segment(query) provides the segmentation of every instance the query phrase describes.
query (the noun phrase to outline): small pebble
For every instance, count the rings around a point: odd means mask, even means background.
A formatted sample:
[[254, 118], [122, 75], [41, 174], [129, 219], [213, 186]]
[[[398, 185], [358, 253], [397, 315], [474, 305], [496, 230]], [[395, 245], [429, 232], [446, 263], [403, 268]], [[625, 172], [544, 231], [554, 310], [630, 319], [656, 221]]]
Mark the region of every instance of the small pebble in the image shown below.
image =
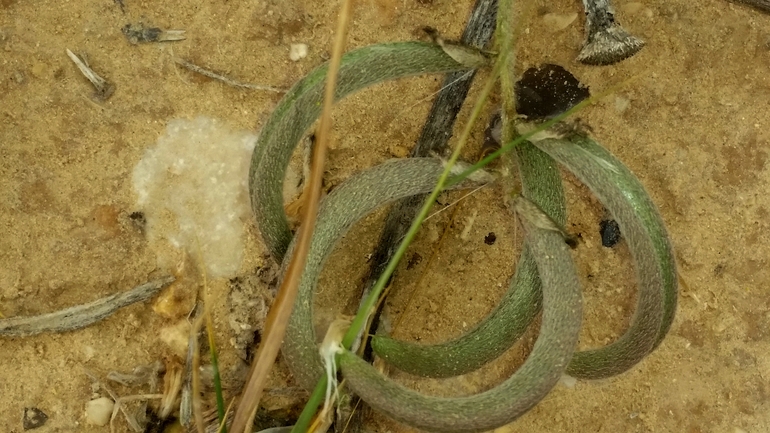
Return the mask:
[[615, 99], [614, 104], [615, 108], [618, 113], [622, 113], [626, 110], [627, 110], [630, 105], [630, 100], [626, 98], [624, 98], [620, 96], [616, 96]]
[[565, 14], [548, 13], [543, 16], [543, 22], [547, 29], [547, 30], [551, 32], [552, 34], [565, 29], [576, 20], [578, 15], [577, 13]]
[[108, 424], [112, 414], [114, 406], [114, 402], [109, 398], [105, 397], [101, 397], [87, 402], [85, 406], [85, 414], [87, 423], [91, 425], [104, 426]]
[[574, 388], [577, 382], [577, 379], [571, 376], [565, 374], [561, 376], [560, 381], [566, 388], [570, 388], [570, 389]]
[[295, 61], [295, 62], [306, 57], [308, 54], [308, 45], [301, 43], [299, 44], [291, 44], [289, 56], [290, 60]]
[[23, 423], [23, 430], [29, 430], [38, 428], [44, 425], [48, 419], [48, 416], [41, 410], [37, 408], [33, 407], [24, 408]]

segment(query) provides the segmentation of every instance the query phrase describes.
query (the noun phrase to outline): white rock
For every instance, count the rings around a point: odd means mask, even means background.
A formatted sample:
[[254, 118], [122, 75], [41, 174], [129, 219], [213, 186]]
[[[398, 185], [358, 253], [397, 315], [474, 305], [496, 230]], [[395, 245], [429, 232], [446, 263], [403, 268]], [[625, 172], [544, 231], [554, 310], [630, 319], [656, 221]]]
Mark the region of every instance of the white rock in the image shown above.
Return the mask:
[[565, 374], [561, 376], [560, 381], [566, 388], [570, 388], [570, 389], [574, 388], [577, 382], [577, 379], [568, 375]]
[[291, 44], [289, 56], [290, 60], [295, 61], [295, 62], [306, 57], [308, 53], [308, 45], [303, 43], [298, 44]]
[[114, 402], [109, 398], [105, 397], [101, 397], [87, 402], [85, 406], [85, 414], [87, 423], [91, 425], [104, 426], [108, 424], [112, 414], [114, 406]]
[[615, 108], [618, 113], [623, 113], [630, 105], [630, 100], [626, 98], [620, 96], [616, 96], [614, 102]]

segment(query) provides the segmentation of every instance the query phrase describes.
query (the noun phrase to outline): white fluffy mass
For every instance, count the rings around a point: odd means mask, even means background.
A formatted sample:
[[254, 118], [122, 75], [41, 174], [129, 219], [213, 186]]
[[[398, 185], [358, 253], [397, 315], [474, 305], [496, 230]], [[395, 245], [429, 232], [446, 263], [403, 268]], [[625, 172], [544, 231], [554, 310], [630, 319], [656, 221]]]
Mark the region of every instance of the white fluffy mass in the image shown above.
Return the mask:
[[234, 131], [215, 119], [199, 117], [193, 120], [177, 119], [170, 122], [155, 146], [148, 149], [133, 171], [133, 186], [138, 197], [137, 206], [145, 214], [148, 239], [156, 248], [160, 265], [167, 266], [179, 259], [179, 255], [160, 245], [165, 241], [177, 249], [185, 250], [196, 262], [199, 256], [198, 245], [209, 276], [213, 278], [234, 276], [241, 264], [244, 246], [243, 242], [244, 224], [251, 217], [247, 181], [250, 159], [257, 136], [247, 131]]

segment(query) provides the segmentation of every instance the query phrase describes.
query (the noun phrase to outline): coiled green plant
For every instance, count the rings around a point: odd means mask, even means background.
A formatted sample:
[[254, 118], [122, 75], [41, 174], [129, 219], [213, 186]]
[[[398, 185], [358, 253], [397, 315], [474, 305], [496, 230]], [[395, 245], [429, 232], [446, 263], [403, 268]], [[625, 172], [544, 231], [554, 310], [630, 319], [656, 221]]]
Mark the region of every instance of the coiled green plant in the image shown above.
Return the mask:
[[[636, 176], [599, 144], [578, 132], [549, 129], [554, 121], [535, 127], [539, 134], [533, 134], [520, 124], [522, 136], [513, 144], [522, 181], [522, 197], [516, 199], [515, 206], [526, 235], [522, 256], [508, 291], [496, 309], [472, 331], [457, 339], [433, 346], [402, 342], [381, 336], [372, 341], [375, 352], [396, 368], [422, 376], [446, 377], [469, 372], [492, 360], [514, 344], [541, 309], [543, 316], [539, 337], [528, 359], [513, 376], [489, 391], [467, 397], [443, 398], [422, 395], [393, 382], [346, 349], [338, 357], [339, 368], [349, 387], [372, 407], [416, 428], [445, 432], [484, 431], [512, 421], [539, 402], [565, 373], [587, 379], [608, 377], [628, 370], [655, 349], [669, 330], [676, 306], [676, 271], [671, 245], [658, 212]], [[631, 250], [639, 286], [637, 308], [628, 331], [614, 343], [602, 348], [576, 352], [582, 309], [579, 281], [562, 233], [552, 228], [563, 226], [567, 218], [558, 164], [562, 165], [590, 188], [618, 222]], [[334, 190], [323, 202], [283, 347], [284, 357], [302, 387], [319, 390], [315, 383], [325, 378], [313, 328], [312, 301], [317, 279], [334, 245], [355, 222], [381, 205], [406, 196], [426, 193], [445, 180], [444, 162], [432, 157], [390, 161], [359, 173]], [[262, 235], [272, 254], [279, 260], [293, 247], [281, 200], [281, 185], [291, 152], [318, 115], [326, 68], [321, 66], [295, 85], [280, 104], [264, 128], [254, 152], [250, 176], [252, 203]], [[455, 71], [477, 66], [461, 63], [435, 44], [399, 43], [372, 46], [353, 51], [343, 57], [337, 94], [338, 98], [377, 82], [416, 74]]]

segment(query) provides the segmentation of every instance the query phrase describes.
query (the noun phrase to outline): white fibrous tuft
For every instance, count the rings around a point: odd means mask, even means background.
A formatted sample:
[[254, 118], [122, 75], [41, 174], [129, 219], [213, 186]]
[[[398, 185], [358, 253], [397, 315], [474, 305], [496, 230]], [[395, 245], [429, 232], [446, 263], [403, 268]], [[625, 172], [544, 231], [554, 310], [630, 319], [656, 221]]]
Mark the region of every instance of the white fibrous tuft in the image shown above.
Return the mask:
[[155, 146], [148, 149], [133, 171], [133, 184], [137, 197], [137, 207], [145, 214], [148, 240], [158, 253], [160, 264], [168, 266], [180, 257], [162, 246], [165, 241], [175, 248], [184, 250], [197, 261], [199, 257], [198, 245], [209, 276], [213, 278], [235, 276], [243, 257], [244, 222], [250, 218], [250, 211], [247, 182], [250, 158], [256, 139], [255, 135], [247, 131], [234, 131], [215, 119], [200, 117], [193, 120], [176, 119], [169, 122], [165, 134], [161, 136]]

